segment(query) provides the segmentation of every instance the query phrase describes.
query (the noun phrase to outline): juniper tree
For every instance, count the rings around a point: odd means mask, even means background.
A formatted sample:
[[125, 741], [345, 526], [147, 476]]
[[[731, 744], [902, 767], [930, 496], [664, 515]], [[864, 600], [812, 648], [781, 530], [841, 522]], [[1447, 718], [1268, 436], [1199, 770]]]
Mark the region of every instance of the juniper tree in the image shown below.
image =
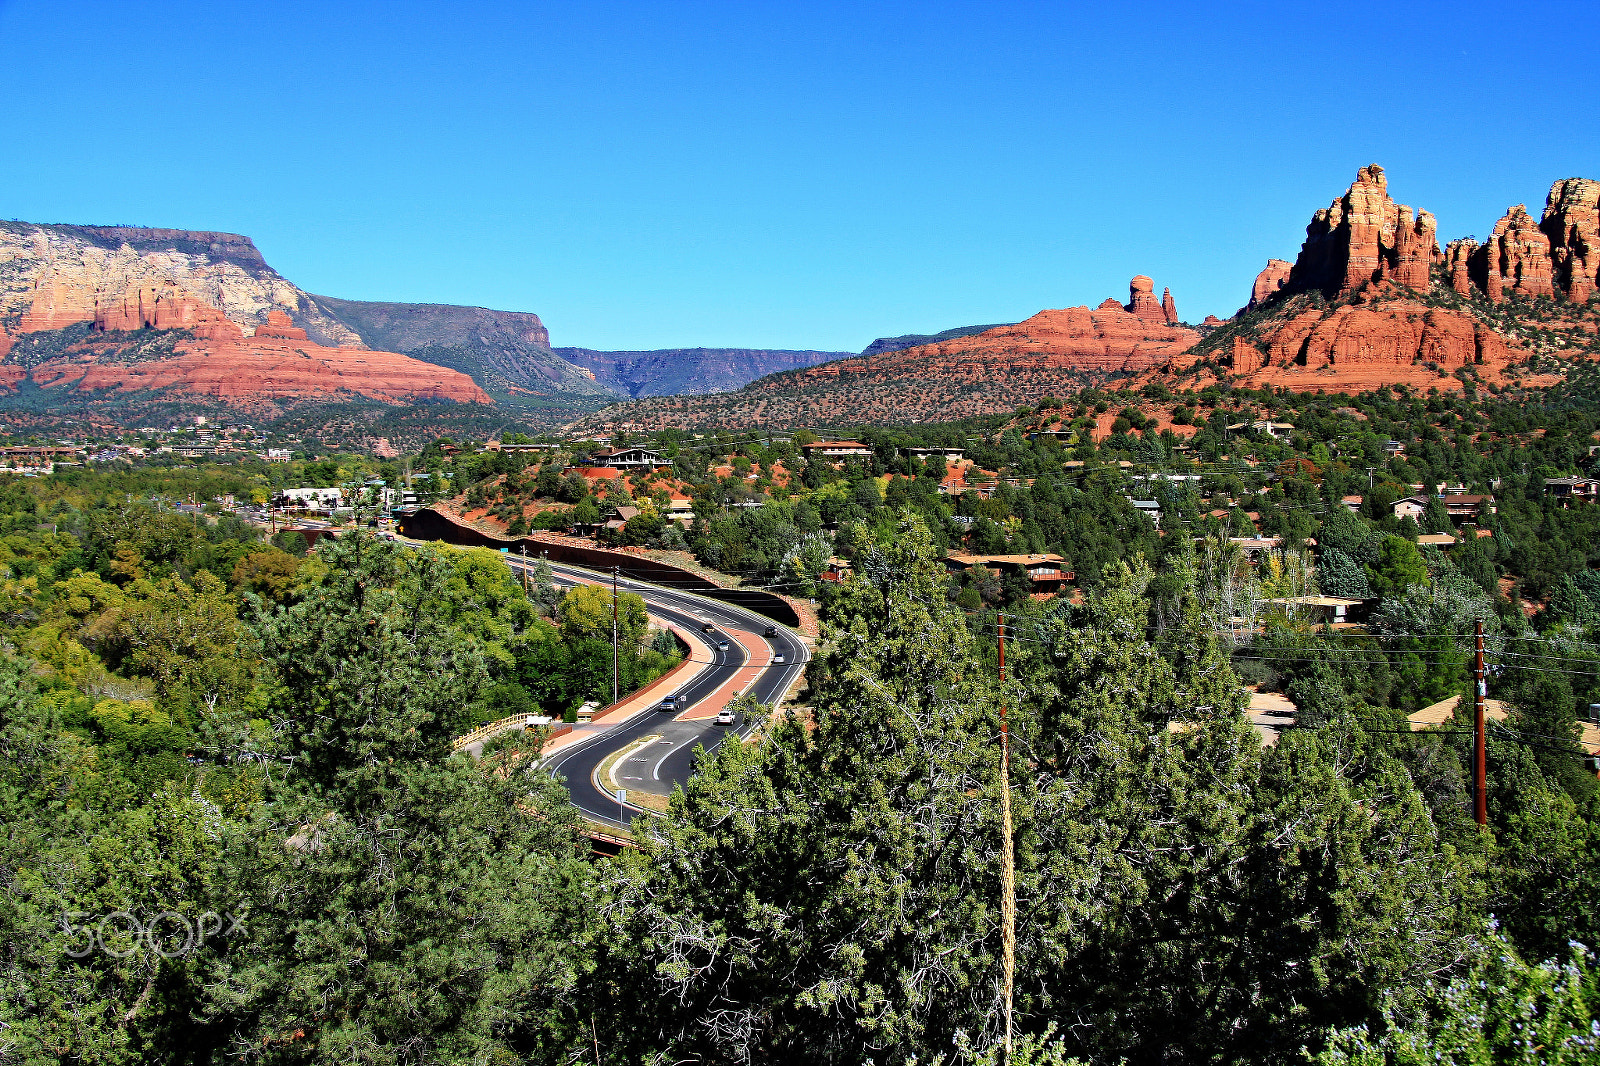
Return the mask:
[[231, 849], [232, 888], [248, 907], [249, 935], [219, 958], [208, 981], [208, 1016], [229, 1032], [228, 1055], [274, 1062], [350, 1059], [373, 1063], [459, 1061], [564, 1047], [569, 991], [586, 957], [579, 902], [583, 876], [564, 792], [509, 753], [488, 767], [451, 754], [450, 741], [460, 707], [476, 699], [487, 678], [482, 647], [447, 623], [446, 562], [429, 552], [404, 560], [396, 547], [357, 533], [321, 549], [325, 575], [292, 606], [261, 615], [256, 624], [278, 686], [273, 699], [291, 766], [275, 779], [270, 805]]
[[944, 599], [944, 571], [921, 520], [906, 516], [884, 542], [858, 530], [855, 574], [844, 586], [812, 677], [812, 719], [782, 719], [760, 746], [723, 745], [673, 799], [668, 816], [640, 859], [617, 867], [610, 913], [619, 937], [607, 978], [647, 1011], [610, 1035], [629, 1052], [718, 1061], [856, 1062], [910, 1059], [966, 1033], [981, 1046], [992, 1045], [999, 990], [998, 756], [993, 682], [973, 669], [972, 636]]

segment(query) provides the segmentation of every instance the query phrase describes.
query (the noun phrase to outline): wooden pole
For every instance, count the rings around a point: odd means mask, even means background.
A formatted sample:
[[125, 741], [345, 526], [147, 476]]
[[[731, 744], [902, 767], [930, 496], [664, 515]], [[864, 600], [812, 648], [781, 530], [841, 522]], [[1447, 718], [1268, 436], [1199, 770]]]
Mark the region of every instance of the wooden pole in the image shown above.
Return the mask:
[[1005, 667], [1004, 616], [999, 617], [999, 676], [1001, 684], [1000, 723], [1001, 747], [1002, 877], [1002, 922], [1004, 1017], [1005, 1027], [1002, 1066], [1010, 1066], [1013, 1049], [1013, 998], [1015, 967], [1015, 920], [1016, 916], [1015, 879], [1009, 768], [1009, 740], [1006, 702], [1004, 693]]
[[1477, 823], [1481, 826], [1487, 825], [1485, 715], [1486, 687], [1483, 654], [1484, 650], [1483, 625], [1481, 619], [1475, 622], [1474, 704], [1475, 764], [1474, 772], [1475, 788], [1475, 814]]
[[617, 703], [619, 698], [618, 687], [618, 609], [617, 604], [619, 567], [613, 566], [613, 695], [612, 704]]

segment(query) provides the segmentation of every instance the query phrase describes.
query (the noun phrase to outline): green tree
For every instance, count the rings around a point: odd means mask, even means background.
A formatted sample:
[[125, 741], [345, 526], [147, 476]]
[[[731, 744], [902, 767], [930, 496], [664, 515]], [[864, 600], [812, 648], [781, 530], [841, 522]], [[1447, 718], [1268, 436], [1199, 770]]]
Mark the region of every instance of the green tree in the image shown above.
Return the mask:
[[1426, 1014], [1419, 1017], [1410, 1004], [1390, 997], [1381, 1026], [1345, 1028], [1331, 1034], [1328, 1048], [1315, 1059], [1319, 1066], [1578, 1066], [1600, 1058], [1600, 1035], [1594, 1019], [1600, 1014], [1600, 975], [1593, 952], [1578, 944], [1570, 945], [1565, 959], [1533, 964], [1524, 963], [1503, 939], [1493, 934], [1473, 958], [1470, 972], [1430, 989]]
[[449, 624], [449, 563], [429, 552], [403, 563], [395, 546], [357, 533], [324, 550], [327, 570], [294, 605], [260, 616], [256, 623], [277, 681], [274, 704], [292, 767], [276, 788], [272, 807], [231, 841], [229, 888], [249, 904], [250, 935], [218, 957], [208, 974], [206, 1015], [235, 1048], [253, 1048], [273, 1062], [353, 1060], [375, 1063], [493, 1060], [517, 1056], [560, 1054], [571, 1033], [558, 996], [574, 984], [587, 951], [578, 892], [584, 875], [563, 790], [513, 754], [487, 769], [449, 752], [461, 708], [477, 700], [488, 680], [482, 649]]
[[903, 516], [886, 543], [861, 533], [862, 552], [831, 616], [829, 649], [813, 664], [815, 731], [793, 717], [782, 720], [762, 746], [722, 745], [672, 801], [666, 821], [644, 842], [645, 856], [616, 867], [613, 881], [619, 929], [608, 979], [642, 993], [665, 981], [671, 995], [644, 995], [649, 1020], [616, 1019], [608, 1044], [627, 1054], [798, 1062], [904, 1060], [926, 1048], [949, 1048], [959, 1031], [986, 1047], [995, 1039], [998, 876], [994, 699], [982, 677], [971, 670], [971, 638], [957, 613], [945, 606], [943, 567], [921, 520]]
[[1383, 538], [1378, 550], [1376, 560], [1365, 568], [1370, 586], [1380, 597], [1398, 596], [1410, 587], [1424, 585], [1428, 582], [1428, 572], [1420, 552], [1414, 544], [1402, 537], [1391, 535]]
[[[557, 614], [563, 634], [569, 640], [602, 640], [609, 646], [613, 631], [613, 591], [607, 586], [578, 584], [569, 589], [557, 604]], [[643, 639], [649, 620], [642, 596], [622, 591], [616, 598], [615, 604], [618, 644], [627, 648], [637, 647]]]

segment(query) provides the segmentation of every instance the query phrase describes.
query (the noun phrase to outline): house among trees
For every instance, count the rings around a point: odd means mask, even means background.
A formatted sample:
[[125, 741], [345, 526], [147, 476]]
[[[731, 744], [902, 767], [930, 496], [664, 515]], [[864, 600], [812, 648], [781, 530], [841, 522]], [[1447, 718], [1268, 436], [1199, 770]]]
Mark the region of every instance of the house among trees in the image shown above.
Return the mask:
[[671, 461], [663, 457], [657, 451], [639, 446], [602, 449], [591, 456], [592, 465], [620, 470], [637, 469], [654, 469], [671, 465]]
[[1262, 603], [1283, 608], [1286, 613], [1314, 624], [1341, 625], [1354, 622], [1373, 601], [1353, 598], [1313, 595], [1263, 599]]
[[808, 460], [817, 457], [833, 459], [856, 457], [867, 457], [873, 454], [871, 447], [856, 441], [821, 441], [802, 446]]
[[1493, 495], [1473, 494], [1454, 494], [1441, 497], [1443, 504], [1452, 521], [1457, 523], [1474, 522], [1483, 514], [1495, 514], [1495, 503]]
[[1257, 420], [1228, 425], [1227, 429], [1231, 432], [1248, 432], [1263, 435], [1274, 439], [1278, 439], [1291, 433], [1295, 427], [1290, 423], [1273, 422], [1269, 420]]
[[1581, 502], [1593, 502], [1600, 497], [1600, 480], [1575, 477], [1545, 479], [1545, 493], [1558, 501], [1565, 507], [1576, 501]]
[[1060, 592], [1066, 583], [1074, 579], [1074, 572], [1062, 568], [1063, 558], [1054, 553], [1034, 554], [974, 554], [952, 550], [946, 557], [947, 566], [953, 571], [962, 571], [978, 566], [1005, 574], [1019, 574], [1030, 582], [1033, 594], [1053, 595]]
[[1395, 501], [1392, 505], [1393, 514], [1397, 518], [1409, 517], [1415, 521], [1420, 521], [1424, 512], [1427, 508], [1428, 498], [1420, 496], [1409, 496]]
[[947, 462], [960, 461], [965, 457], [965, 449], [960, 447], [914, 447], [906, 449], [908, 454], [924, 460], [936, 456], [944, 458]]

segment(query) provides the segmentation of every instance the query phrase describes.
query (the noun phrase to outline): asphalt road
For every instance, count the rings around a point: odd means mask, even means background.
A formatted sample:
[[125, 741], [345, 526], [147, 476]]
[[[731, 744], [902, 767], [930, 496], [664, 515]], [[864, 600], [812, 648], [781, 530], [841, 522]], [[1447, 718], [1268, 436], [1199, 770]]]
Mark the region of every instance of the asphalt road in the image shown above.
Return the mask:
[[[618, 588], [644, 597], [650, 614], [697, 633], [706, 621], [718, 628], [716, 633], [700, 635], [713, 645], [713, 660], [677, 689], [681, 711], [669, 713], [654, 709], [556, 753], [546, 767], [563, 780], [576, 807], [588, 818], [611, 825], [624, 826], [646, 811], [631, 804], [619, 805], [614, 796], [596, 785], [597, 768], [614, 752], [635, 745], [641, 737], [658, 734], [661, 738], [631, 755], [615, 774], [626, 788], [665, 796], [691, 776], [699, 748], [712, 752], [732, 735], [746, 736], [758, 723], [747, 720], [721, 727], [712, 719], [684, 720], [682, 716], [715, 692], [747, 663], [748, 655], [731, 633], [737, 629], [767, 643], [774, 653], [785, 655], [786, 663], [763, 668], [749, 688], [759, 702], [769, 704], [788, 689], [803, 668], [808, 649], [790, 629], [754, 612], [694, 594], [639, 581], [621, 580]], [[584, 580], [609, 580], [610, 575], [552, 562], [551, 569], [561, 585]], [[775, 625], [778, 634], [770, 639], [761, 636], [768, 625]], [[726, 636], [728, 651], [715, 651], [715, 643]], [[522, 559], [508, 556], [508, 563], [520, 569]]]

